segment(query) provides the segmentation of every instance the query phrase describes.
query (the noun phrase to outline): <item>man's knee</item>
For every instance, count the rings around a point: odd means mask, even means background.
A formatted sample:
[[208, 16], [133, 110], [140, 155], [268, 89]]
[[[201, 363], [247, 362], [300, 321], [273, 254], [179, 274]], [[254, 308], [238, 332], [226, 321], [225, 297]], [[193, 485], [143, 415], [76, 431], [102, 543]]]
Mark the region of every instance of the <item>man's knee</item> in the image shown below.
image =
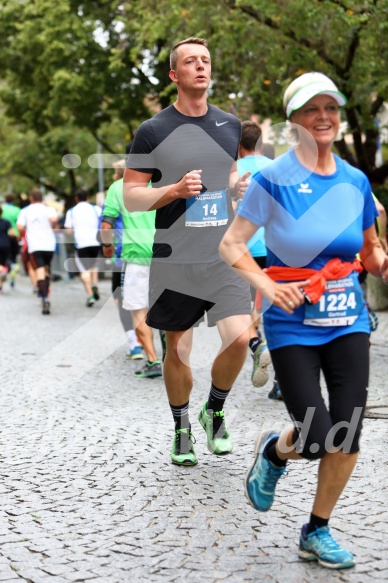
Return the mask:
[[247, 349], [250, 337], [251, 317], [245, 315], [241, 316], [234, 316], [217, 323], [224, 347], [229, 350], [236, 353], [244, 353]]
[[192, 335], [191, 331], [181, 332], [176, 332], [166, 331], [167, 348], [167, 352], [168, 356], [177, 362], [188, 362], [189, 360], [192, 347]]
[[231, 342], [227, 349], [236, 354], [245, 354], [247, 351], [248, 346], [249, 342], [249, 330], [246, 330]]

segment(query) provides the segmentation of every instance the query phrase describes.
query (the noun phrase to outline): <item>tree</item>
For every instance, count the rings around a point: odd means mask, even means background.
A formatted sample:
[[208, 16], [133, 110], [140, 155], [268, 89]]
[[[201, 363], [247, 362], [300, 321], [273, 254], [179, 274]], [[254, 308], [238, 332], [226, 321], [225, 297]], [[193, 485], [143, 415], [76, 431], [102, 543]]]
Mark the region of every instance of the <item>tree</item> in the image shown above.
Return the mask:
[[[231, 107], [231, 94], [239, 116], [246, 117], [252, 113], [258, 113], [263, 117], [271, 117], [274, 122], [284, 121], [281, 96], [286, 86], [297, 76], [306, 71], [321, 71], [330, 76], [349, 99], [345, 114], [354, 143], [353, 153], [343, 138], [338, 144], [341, 155], [362, 169], [373, 182], [383, 182], [388, 175], [388, 162], [378, 169], [374, 167], [378, 134], [375, 122], [379, 109], [388, 97], [388, 79], [386, 73], [386, 61], [388, 53], [388, 0], [360, 1], [356, 3], [346, 0], [274, 0], [225, 0], [218, 2], [199, 0], [193, 5], [183, 9], [181, 3], [173, 0], [136, 0], [126, 7], [126, 32], [136, 37], [138, 59], [144, 57], [145, 51], [150, 52], [156, 62], [168, 62], [168, 48], [178, 40], [194, 34], [208, 38], [213, 60], [213, 74], [212, 99], [223, 107]], [[134, 33], [131, 26], [136, 13], [136, 28]], [[163, 17], [156, 20], [155, 11]]]
[[[10, 172], [30, 177], [36, 183], [37, 178], [42, 184], [41, 177], [51, 175], [51, 189], [59, 194], [73, 193], [78, 182], [90, 183], [90, 168], [84, 165], [77, 169], [64, 169], [61, 162], [64, 154], [77, 152], [80, 146], [84, 161], [95, 151], [97, 141], [102, 144], [104, 151], [123, 154], [126, 146], [139, 122], [150, 114], [146, 100], [150, 92], [151, 81], [132, 61], [130, 55], [132, 44], [120, 31], [121, 5], [118, 1], [78, 2], [71, 0], [32, 0], [27, 2], [9, 0], [0, 3], [0, 64], [4, 77], [0, 92], [0, 97], [8, 124], [6, 137], [3, 129], [3, 146], [7, 137]], [[54, 164], [55, 169], [42, 170], [40, 161], [42, 157]], [[19, 155], [23, 151], [23, 162], [9, 159], [14, 149]], [[19, 134], [24, 134], [24, 150], [19, 149]], [[9, 132], [10, 123], [15, 124], [15, 131]], [[86, 144], [90, 148], [87, 156], [84, 151]], [[122, 133], [118, 140], [117, 129]]]
[[350, 99], [345, 114], [354, 142], [352, 151], [344, 140], [337, 143], [341, 155], [360, 167], [373, 182], [383, 183], [388, 174], [388, 163], [377, 169], [374, 165], [377, 141], [376, 117], [383, 102], [388, 100], [388, 79], [386, 73], [386, 57], [388, 53], [388, 0], [360, 0], [356, 3], [346, 0], [241, 0], [199, 0], [189, 7], [176, 0], [132, 0], [128, 2], [117, 0], [99, 0], [92, 2], [69, 0], [8, 0], [0, 2], [0, 65], [4, 75], [4, 84], [0, 93], [7, 118], [42, 139], [56, 128], [65, 127], [88, 131], [109, 153], [118, 151], [117, 142], [109, 133], [117, 124], [130, 139], [139, 123], [160, 107], [166, 107], [175, 97], [175, 87], [168, 79], [170, 47], [180, 39], [194, 35], [208, 38], [213, 61], [212, 102], [227, 109], [235, 108], [241, 120], [257, 112], [262, 118], [270, 117], [274, 123], [284, 121], [282, 94], [286, 86], [298, 75], [306, 71], [319, 70], [329, 75]]
[[[11, 123], [0, 109], [0, 157], [2, 161], [0, 169], [0, 191], [8, 191], [11, 185], [14, 192], [27, 192], [31, 187], [42, 186], [62, 198], [74, 195], [76, 190], [82, 186], [94, 194], [98, 189], [98, 178], [97, 171], [89, 165], [88, 160], [90, 155], [96, 152], [96, 141], [91, 133], [86, 129], [77, 127], [69, 123], [55, 127], [40, 135], [33, 129], [26, 129], [24, 124]], [[125, 126], [116, 122], [112, 124], [104, 124], [100, 129], [103, 141], [108, 134], [112, 144], [118, 153], [123, 154], [125, 150]], [[108, 170], [107, 183], [111, 180], [112, 171]]]

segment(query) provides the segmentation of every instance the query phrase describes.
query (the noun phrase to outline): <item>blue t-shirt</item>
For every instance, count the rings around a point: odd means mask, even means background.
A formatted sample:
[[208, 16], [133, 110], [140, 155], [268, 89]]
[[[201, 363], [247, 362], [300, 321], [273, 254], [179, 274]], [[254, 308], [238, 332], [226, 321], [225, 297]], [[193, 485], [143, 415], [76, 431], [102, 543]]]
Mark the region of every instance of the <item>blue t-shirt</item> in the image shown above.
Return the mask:
[[[336, 170], [334, 174], [325, 176], [314, 173], [301, 165], [294, 151], [290, 151], [273, 161], [254, 177], [237, 212], [256, 225], [265, 227], [267, 254], [267, 266], [281, 266], [304, 267], [320, 270], [331, 258], [339, 258], [343, 261], [353, 261], [363, 244], [363, 231], [373, 225], [377, 212], [368, 179], [362, 172], [335, 156]], [[290, 315], [265, 300], [263, 304], [265, 333], [269, 348], [273, 349], [289, 345], [319, 345], [351, 332], [369, 332], [368, 314], [365, 307], [354, 323], [346, 326], [316, 326], [304, 324], [306, 304], [302, 305]]]
[[[271, 159], [261, 155], [251, 155], [238, 159], [237, 164], [237, 170], [240, 177], [248, 171], [251, 172], [251, 180], [254, 175], [271, 162]], [[260, 227], [249, 241], [248, 240], [247, 246], [250, 252], [253, 257], [262, 257], [267, 255], [267, 251], [265, 241], [265, 231], [263, 227]]]

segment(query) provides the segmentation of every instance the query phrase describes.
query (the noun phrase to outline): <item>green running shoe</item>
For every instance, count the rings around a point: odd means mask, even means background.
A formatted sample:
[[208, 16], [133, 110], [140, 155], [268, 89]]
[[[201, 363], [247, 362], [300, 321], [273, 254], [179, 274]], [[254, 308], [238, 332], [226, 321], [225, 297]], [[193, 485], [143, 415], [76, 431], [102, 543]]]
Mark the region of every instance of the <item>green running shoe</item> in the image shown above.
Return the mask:
[[207, 435], [207, 447], [210, 452], [219, 455], [231, 453], [233, 448], [231, 435], [225, 425], [224, 410], [214, 412], [211, 410], [207, 411], [207, 403], [206, 401], [198, 416], [198, 420], [205, 431]]
[[171, 459], [173, 464], [187, 466], [193, 466], [197, 464], [197, 458], [195, 453], [193, 444], [195, 443], [195, 439], [191, 432], [188, 428], [175, 430], [171, 451]]
[[140, 370], [135, 371], [134, 376], [138, 378], [153, 378], [162, 376], [162, 368], [161, 364], [159, 360], [157, 360], [151, 363], [147, 360], [144, 366]]
[[87, 307], [91, 307], [95, 304], [95, 300], [93, 296], [94, 295], [90, 296], [89, 296], [86, 301], [86, 305]]
[[162, 361], [164, 362], [166, 355], [167, 348], [166, 341], [166, 332], [163, 330], [159, 330], [159, 332], [162, 348]]
[[94, 300], [98, 301], [100, 298], [99, 291], [97, 286], [92, 286], [92, 295], [93, 293]]

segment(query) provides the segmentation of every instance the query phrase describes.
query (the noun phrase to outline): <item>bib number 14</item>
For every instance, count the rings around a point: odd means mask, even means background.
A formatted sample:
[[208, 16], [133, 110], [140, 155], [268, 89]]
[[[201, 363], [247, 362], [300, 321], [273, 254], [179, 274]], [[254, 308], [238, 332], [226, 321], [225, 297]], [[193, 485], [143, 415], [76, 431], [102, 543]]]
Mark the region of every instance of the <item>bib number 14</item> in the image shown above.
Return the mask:
[[[214, 203], [210, 206], [209, 204], [207, 204], [203, 205], [204, 213], [204, 215], [205, 217], [209, 215], [209, 214], [215, 216], [217, 215], [217, 205], [218, 204]], [[209, 209], [209, 205], [210, 207], [210, 211]]]

